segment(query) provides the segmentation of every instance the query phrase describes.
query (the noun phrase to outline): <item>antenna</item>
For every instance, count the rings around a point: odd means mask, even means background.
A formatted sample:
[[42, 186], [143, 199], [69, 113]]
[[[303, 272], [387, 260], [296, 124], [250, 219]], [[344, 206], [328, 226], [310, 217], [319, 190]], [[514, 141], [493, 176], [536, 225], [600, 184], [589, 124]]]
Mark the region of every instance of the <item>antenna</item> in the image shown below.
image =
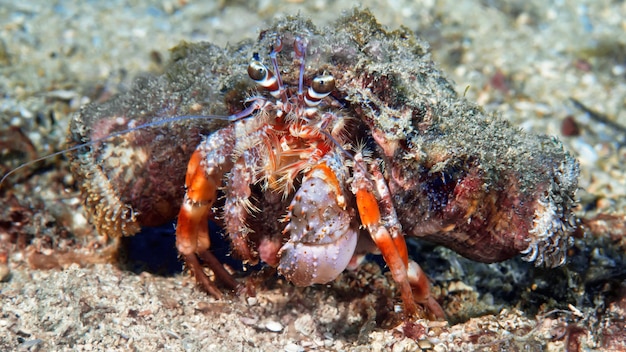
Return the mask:
[[87, 147], [139, 130], [156, 127], [181, 121], [194, 120], [218, 120], [230, 122], [233, 122], [249, 116], [256, 110], [259, 108], [259, 102], [253, 100], [250, 106], [239, 113], [227, 116], [211, 115], [181, 115], [157, 121], [148, 122], [125, 130], [115, 132], [109, 135], [56, 152], [27, 162], [7, 172], [0, 180], [0, 190], [8, 177], [27, 167], [53, 157], [78, 150], [82, 148]]

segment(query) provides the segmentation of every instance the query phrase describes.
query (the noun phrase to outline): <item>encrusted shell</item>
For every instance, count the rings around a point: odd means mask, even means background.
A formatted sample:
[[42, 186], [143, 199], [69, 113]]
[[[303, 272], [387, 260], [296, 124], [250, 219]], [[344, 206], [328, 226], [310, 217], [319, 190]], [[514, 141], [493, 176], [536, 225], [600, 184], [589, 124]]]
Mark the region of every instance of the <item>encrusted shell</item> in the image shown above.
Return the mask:
[[[138, 232], [142, 226], [156, 226], [172, 220], [178, 212], [184, 192], [184, 180], [188, 160], [203, 136], [223, 126], [224, 122], [212, 119], [183, 119], [156, 127], [145, 128], [99, 143], [72, 154], [72, 171], [80, 182], [87, 208], [100, 234], [116, 237], [132, 235]], [[230, 65], [235, 65], [227, 51], [210, 44], [200, 44], [190, 45], [183, 43], [172, 50], [172, 60], [164, 75], [157, 77], [146, 75], [137, 79], [132, 89], [104, 103], [88, 105], [72, 120], [68, 145], [72, 146], [91, 141], [147, 123], [183, 115], [227, 115], [232, 113], [227, 103], [232, 100], [240, 107], [243, 91], [240, 87], [233, 87], [244, 80], [230, 73]], [[237, 66], [246, 64], [242, 56]]]
[[[245, 75], [247, 64], [254, 53], [268, 53], [278, 37], [282, 39], [283, 51], [278, 54], [283, 80], [291, 87], [297, 86], [299, 67], [293, 64], [293, 41], [298, 36], [308, 43], [305, 78], [328, 72], [334, 76], [337, 89], [331, 96], [341, 107], [338, 112], [351, 118], [347, 128], [354, 145], [364, 144], [383, 169], [405, 234], [445, 245], [471, 259], [486, 262], [502, 261], [523, 252], [526, 259], [550, 266], [561, 264], [571, 241], [569, 237], [577, 222], [572, 213], [578, 174], [578, 164], [557, 139], [525, 133], [458, 96], [453, 85], [429, 58], [428, 46], [407, 29], [388, 32], [367, 11], [355, 11], [337, 20], [331, 27], [321, 31], [300, 16], [283, 19], [262, 31], [256, 43], [245, 42], [222, 50], [206, 44], [185, 44], [175, 51], [173, 66], [164, 77], [145, 81], [126, 95], [103, 106], [86, 108], [73, 126], [72, 140], [77, 143], [93, 139], [96, 126], [110, 126], [95, 135], [113, 132], [112, 123], [121, 117], [123, 129], [135, 118], [151, 119], [184, 114], [227, 114], [242, 110], [242, 99], [251, 92], [249, 79]], [[88, 205], [94, 207], [95, 222], [103, 230], [112, 228], [121, 233], [134, 232], [121, 227], [149, 222], [145, 220], [125, 220], [138, 212], [149, 219], [156, 212], [158, 219], [174, 215], [182, 189], [186, 160], [199, 133], [207, 133], [219, 126], [210, 124], [190, 130], [173, 124], [159, 129], [139, 131], [122, 138], [129, 147], [117, 147], [103, 154], [99, 145], [74, 160], [76, 172], [84, 181]], [[121, 171], [116, 154], [131, 154], [127, 148], [140, 153], [130, 157], [133, 172]], [[276, 222], [275, 213], [259, 214], [255, 222]]]
[[[341, 114], [353, 117], [350, 133], [356, 144], [364, 141], [374, 160], [378, 160], [385, 172], [396, 209], [406, 235], [418, 237], [444, 245], [471, 259], [484, 262], [501, 261], [523, 253], [526, 259], [540, 265], [555, 266], [563, 263], [571, 241], [570, 235], [578, 223], [573, 214], [579, 169], [577, 161], [567, 152], [556, 138], [525, 133], [458, 96], [452, 85], [430, 59], [426, 45], [405, 29], [388, 32], [368, 13], [356, 11], [351, 15], [339, 19], [333, 28], [318, 32], [310, 23], [298, 18], [289, 19], [278, 23], [261, 34], [261, 47], [268, 47], [278, 35], [287, 43], [291, 37], [306, 37], [311, 48], [307, 55], [308, 72], [328, 72], [335, 76], [337, 91], [333, 98], [344, 103]], [[283, 75], [288, 77], [298, 71], [293, 69]]]

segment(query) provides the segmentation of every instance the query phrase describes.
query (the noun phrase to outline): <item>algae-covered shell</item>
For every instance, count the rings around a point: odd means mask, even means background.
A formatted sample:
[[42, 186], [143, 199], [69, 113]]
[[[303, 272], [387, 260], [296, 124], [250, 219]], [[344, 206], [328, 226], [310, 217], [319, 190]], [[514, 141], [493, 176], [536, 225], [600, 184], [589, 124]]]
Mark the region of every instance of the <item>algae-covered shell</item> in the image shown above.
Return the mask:
[[[155, 127], [145, 128], [84, 148], [72, 156], [72, 170], [79, 181], [88, 210], [100, 234], [114, 237], [132, 235], [138, 232], [142, 226], [160, 225], [174, 218], [178, 211], [184, 192], [184, 179], [188, 160], [203, 136], [223, 125], [222, 120], [208, 119], [184, 119]], [[233, 69], [246, 64], [242, 55], [231, 55], [233, 50], [226, 50], [207, 43], [195, 44], [182, 43], [171, 51], [171, 60], [164, 74], [160, 76], [147, 75], [137, 78], [132, 88], [104, 103], [92, 104], [86, 107], [71, 121], [69, 141], [70, 146], [88, 142], [147, 123], [183, 115], [227, 115], [232, 112], [227, 102], [233, 100], [239, 108], [243, 90], [236, 85], [243, 81]]]
[[[82, 120], [75, 122], [73, 139], [77, 142], [88, 141], [102, 118], [107, 120], [131, 118], [162, 117], [185, 114], [227, 114], [244, 109], [241, 100], [253, 91], [245, 74], [248, 62], [255, 52], [267, 55], [279, 37], [284, 49], [277, 55], [285, 85], [297, 88], [299, 69], [292, 56], [294, 39], [299, 38], [307, 43], [305, 85], [317, 74], [333, 74], [337, 88], [332, 94], [337, 114], [351, 117], [346, 128], [353, 146], [364, 145], [384, 171], [405, 234], [445, 245], [471, 259], [487, 262], [501, 261], [521, 253], [538, 264], [557, 265], [563, 262], [576, 221], [572, 214], [579, 165], [555, 138], [526, 134], [457, 95], [453, 85], [430, 59], [427, 45], [406, 28], [387, 32], [368, 11], [355, 11], [340, 18], [330, 28], [318, 29], [309, 21], [297, 16], [280, 20], [262, 31], [257, 41], [221, 49], [208, 45], [185, 45], [185, 50], [179, 50], [166, 76], [150, 80], [108, 105], [106, 109], [91, 107], [81, 112]], [[86, 181], [87, 202], [103, 208], [94, 212], [98, 221], [120, 227], [119, 215], [129, 208], [130, 213], [151, 214], [162, 205], [168, 215], [178, 207], [187, 156], [194, 147], [194, 138], [200, 133], [208, 133], [219, 126], [210, 124], [190, 130], [171, 124], [141, 138], [130, 135], [124, 138], [133, 150], [145, 150], [146, 156], [131, 156], [132, 160], [154, 160], [129, 173], [109, 163], [111, 151], [101, 152], [97, 160], [93, 152], [103, 146], [95, 146], [86, 159], [76, 158], [75, 169]], [[116, 154], [133, 154], [122, 147], [114, 146]], [[202, 107], [197, 112], [189, 109], [197, 103]], [[260, 217], [257, 222], [279, 221]], [[173, 192], [173, 196], [160, 196], [164, 191]], [[110, 209], [115, 200], [127, 207], [118, 205]], [[104, 133], [114, 131], [108, 126]]]
[[[572, 213], [579, 169], [578, 163], [556, 138], [525, 133], [495, 116], [486, 113], [478, 106], [457, 95], [452, 84], [430, 59], [427, 45], [406, 29], [387, 31], [367, 12], [356, 11], [336, 21], [333, 27], [319, 31], [308, 22], [299, 18], [284, 20], [262, 32], [259, 48], [268, 47], [278, 35], [288, 44], [289, 38], [306, 37], [312, 50], [307, 53], [308, 73], [332, 73], [337, 83], [337, 92], [333, 97], [343, 104], [340, 113], [353, 118], [351, 134], [355, 145], [364, 142], [384, 170], [405, 234], [442, 244], [471, 259], [484, 262], [501, 261], [521, 253], [526, 254], [525, 259], [549, 266], [562, 265], [571, 242], [570, 235], [578, 222]], [[293, 68], [286, 76], [294, 82], [297, 69]], [[289, 62], [290, 57], [284, 57], [282, 62]]]

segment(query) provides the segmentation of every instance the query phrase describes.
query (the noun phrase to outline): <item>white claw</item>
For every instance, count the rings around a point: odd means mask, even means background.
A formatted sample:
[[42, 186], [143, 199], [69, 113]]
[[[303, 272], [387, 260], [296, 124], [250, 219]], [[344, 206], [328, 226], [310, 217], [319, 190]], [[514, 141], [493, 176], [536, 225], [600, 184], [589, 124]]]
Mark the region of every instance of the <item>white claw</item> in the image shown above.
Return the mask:
[[358, 227], [354, 222], [353, 216], [346, 210], [341, 191], [337, 189], [337, 180], [329, 180], [327, 174], [312, 172], [302, 185], [296, 194], [290, 207], [291, 211], [288, 215], [290, 222], [284, 230], [290, 234], [290, 240], [285, 243], [279, 252], [280, 260], [278, 271], [296, 286], [308, 286], [314, 284], [322, 284], [333, 280], [346, 269], [354, 253], [358, 237]]
[[321, 244], [311, 243], [297, 243], [291, 240], [284, 245], [281, 250], [281, 259], [278, 269], [280, 273], [296, 286], [308, 286], [314, 284], [323, 284], [334, 280], [339, 274], [345, 270], [349, 263], [356, 246], [357, 238], [357, 233], [350, 229], [334, 242]]

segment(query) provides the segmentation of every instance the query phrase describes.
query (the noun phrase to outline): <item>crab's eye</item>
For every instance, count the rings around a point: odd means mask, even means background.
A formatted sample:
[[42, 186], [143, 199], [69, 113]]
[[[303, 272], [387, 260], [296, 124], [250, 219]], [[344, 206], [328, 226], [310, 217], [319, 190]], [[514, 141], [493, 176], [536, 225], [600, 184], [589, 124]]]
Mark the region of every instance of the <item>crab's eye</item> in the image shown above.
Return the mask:
[[268, 72], [269, 72], [266, 66], [261, 63], [261, 62], [254, 60], [249, 65], [247, 70], [248, 72], [249, 77], [253, 80], [257, 82], [261, 82], [267, 79], [268, 77]]
[[311, 87], [317, 95], [327, 95], [335, 89], [335, 78], [331, 75], [323, 75], [314, 78]]

